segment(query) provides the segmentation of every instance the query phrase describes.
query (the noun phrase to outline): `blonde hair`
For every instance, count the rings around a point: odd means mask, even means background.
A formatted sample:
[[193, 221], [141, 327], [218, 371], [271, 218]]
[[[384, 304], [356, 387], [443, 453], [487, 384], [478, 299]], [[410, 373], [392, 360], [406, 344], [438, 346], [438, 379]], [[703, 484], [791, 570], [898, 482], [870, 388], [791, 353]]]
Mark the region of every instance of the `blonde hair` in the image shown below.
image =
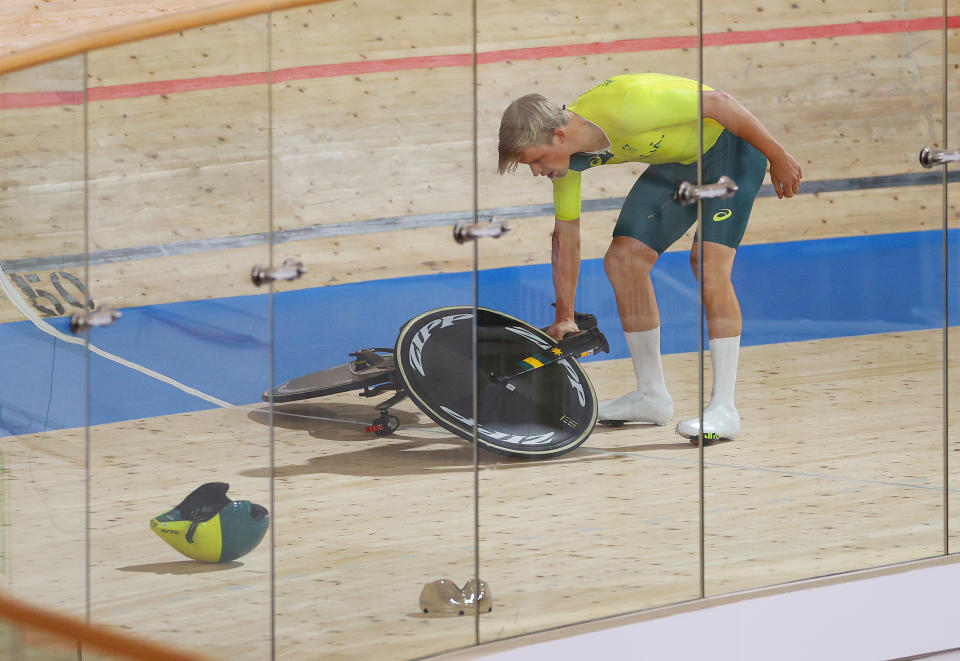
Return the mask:
[[516, 168], [522, 151], [531, 145], [546, 144], [551, 141], [554, 129], [564, 125], [570, 120], [564, 107], [555, 103], [543, 95], [534, 93], [526, 95], [515, 100], [507, 107], [502, 116], [499, 133], [499, 156], [498, 173], [513, 172]]

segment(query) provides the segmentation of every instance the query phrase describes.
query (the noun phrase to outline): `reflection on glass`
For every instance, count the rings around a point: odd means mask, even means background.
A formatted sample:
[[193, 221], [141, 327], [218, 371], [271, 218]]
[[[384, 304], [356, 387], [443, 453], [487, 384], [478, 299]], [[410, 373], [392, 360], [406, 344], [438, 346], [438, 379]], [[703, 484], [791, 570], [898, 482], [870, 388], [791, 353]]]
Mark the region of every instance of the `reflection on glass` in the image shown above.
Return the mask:
[[268, 292], [250, 282], [251, 267], [268, 263], [268, 95], [262, 74], [268, 67], [265, 15], [96, 51], [89, 53], [89, 292], [96, 304], [116, 307], [123, 315], [114, 324], [90, 330], [91, 353], [90, 504], [91, 619], [100, 623], [128, 628], [149, 639], [220, 658], [261, 659], [271, 656], [270, 542], [266, 530], [277, 521], [271, 506], [269, 429], [264, 416], [246, 407], [258, 404], [268, 382], [270, 334]]
[[[491, 173], [482, 184], [481, 207], [521, 217], [515, 234], [481, 245], [480, 303], [526, 322], [546, 345], [590, 326], [574, 312], [594, 315], [611, 353], [584, 359], [586, 400], [597, 398], [601, 418], [627, 425], [583, 427], [588, 436], [577, 450], [524, 462], [485, 455], [480, 484], [481, 575], [490, 582], [498, 603], [492, 618], [481, 617], [481, 639], [488, 640], [696, 597], [699, 593], [697, 456], [694, 447], [674, 434], [674, 401], [685, 368], [692, 378], [689, 340], [660, 332], [660, 309], [670, 324], [685, 324], [689, 335], [696, 318], [681, 311], [696, 301], [688, 296], [693, 280], [685, 264], [686, 290], [674, 285], [672, 269], [681, 253], [666, 253], [683, 234], [696, 215], [672, 200], [682, 179], [666, 178], [648, 164], [697, 160], [695, 27], [686, 22], [643, 20], [635, 15], [654, 10], [603, 5], [604, 25], [584, 25], [574, 3], [561, 3], [551, 24], [498, 39], [503, 15], [481, 15], [481, 34], [501, 48], [535, 49], [540, 57], [491, 65], [481, 73], [481, 115], [485, 115], [481, 171]], [[517, 391], [503, 396], [533, 398], [526, 389], [558, 407], [559, 402], [541, 387], [533, 371], [513, 381]], [[673, 232], [656, 230], [647, 217], [675, 213], [689, 220]], [[571, 402], [566, 410], [530, 407], [529, 416], [543, 415], [557, 425], [577, 407]], [[612, 24], [623, 51], [611, 55], [605, 45]], [[501, 413], [494, 400], [479, 416], [495, 420]], [[692, 50], [677, 50], [665, 45], [685, 40]], [[683, 127], [665, 129], [683, 117]], [[636, 49], [645, 50], [639, 65]], [[639, 24], [645, 32], [630, 33]]]
[[[960, 420], [958, 413], [960, 409], [960, 363], [956, 360], [960, 338], [956, 328], [960, 321], [960, 285], [957, 281], [957, 266], [960, 255], [958, 248], [958, 229], [960, 218], [955, 212], [957, 196], [960, 192], [958, 184], [958, 163], [951, 163], [947, 168], [950, 182], [947, 187], [947, 206], [941, 210], [947, 226], [947, 258], [948, 328], [947, 341], [948, 353], [946, 386], [948, 395], [945, 420], [948, 431], [946, 448], [948, 499], [948, 536], [946, 542], [948, 552], [954, 553], [960, 550], [960, 500], [956, 497], [960, 486], [960, 462], [955, 457], [960, 444], [960, 438], [956, 426]], [[955, 153], [960, 145], [960, 134], [957, 129], [960, 118], [960, 97], [957, 93], [958, 73], [956, 69], [958, 60], [956, 29], [950, 29], [943, 35], [946, 51], [943, 56], [943, 66], [945, 70], [945, 92], [944, 99], [947, 115], [947, 133], [944, 148]], [[947, 6], [947, 16], [956, 15], [957, 3], [951, 1]]]
[[0, 453], [0, 581], [12, 594], [25, 601], [79, 616], [85, 615], [84, 518], [84, 431], [86, 390], [82, 341], [69, 334], [67, 314], [90, 307], [83, 278], [84, 198], [83, 57], [75, 57], [0, 76], [0, 114], [5, 133], [0, 150], [4, 174], [3, 195], [0, 199], [0, 323], [0, 360], [4, 374], [0, 388], [0, 436], [4, 436]]
[[[742, 351], [736, 401], [744, 425], [736, 441], [706, 448], [705, 541], [707, 592], [713, 594], [930, 556], [941, 552], [941, 366], [942, 272], [939, 187], [917, 170], [918, 148], [938, 139], [941, 57], [936, 20], [916, 22], [917, 13], [895, 12], [883, 17], [838, 5], [811, 11], [798, 4], [777, 10], [735, 12], [705, 3], [705, 83], [728, 91], [749, 107], [798, 161], [805, 174], [796, 197], [780, 200], [768, 182], [761, 190], [732, 273], [743, 313]], [[850, 26], [874, 25], [868, 36]]]
[[[422, 397], [439, 389], [467, 393], [462, 418], [471, 415], [471, 334], [473, 245], [454, 243], [451, 225], [469, 216], [472, 197], [472, 77], [465, 49], [471, 38], [470, 3], [446, 3], [442, 12], [408, 2], [398, 11], [372, 12], [362, 4], [331, 3], [274, 15], [274, 109], [276, 229], [274, 263], [298, 255], [307, 270], [297, 281], [278, 285], [275, 297], [276, 380], [285, 395], [274, 402], [278, 527], [276, 603], [279, 657], [403, 659], [430, 654], [474, 643], [474, 617], [438, 611], [419, 603], [425, 588], [441, 580], [448, 597], [455, 588], [468, 611], [467, 583], [474, 577], [474, 530], [473, 447], [454, 431], [437, 423]], [[445, 340], [440, 329], [465, 333], [438, 365], [431, 358]]]
[[[510, 234], [477, 243], [454, 243], [450, 226], [475, 219], [470, 5], [379, 13], [337, 3], [263, 16], [103, 50], [2, 77], [6, 191], [0, 203], [3, 364], [0, 434], [11, 438], [0, 454], [0, 576], [16, 596], [75, 614], [95, 620], [219, 658], [411, 658], [484, 641], [693, 598], [700, 594], [699, 475], [696, 415], [701, 377], [707, 388], [705, 592], [713, 594], [933, 555], [942, 551], [943, 236], [939, 181], [916, 167], [918, 147], [942, 145], [942, 48], [935, 11], [862, 14], [846, 6], [817, 12], [706, 7], [705, 85], [704, 107], [704, 183], [733, 176], [739, 195], [703, 203], [707, 373], [698, 373], [699, 292], [690, 270], [693, 208], [672, 198], [683, 182], [695, 179], [697, 58], [692, 5], [666, 19], [660, 10], [606, 3], [585, 20], [580, 4], [561, 0], [544, 22], [518, 8], [480, 12], [479, 210], [511, 222]], [[509, 102], [531, 91], [554, 100], [564, 120], [548, 137], [497, 163], [498, 128]], [[628, 82], [672, 100], [622, 106], [644, 117], [686, 118], [680, 128], [621, 131], [605, 110]], [[86, 356], [66, 317], [101, 305], [120, 310], [116, 323], [89, 329], [93, 351]], [[795, 158], [805, 177], [795, 192], [789, 169], [760, 124]], [[761, 160], [734, 137], [755, 143], [773, 162], [773, 184], [759, 185]], [[471, 444], [474, 384], [479, 392], [479, 452]], [[225, 635], [211, 633], [210, 615], [238, 625]], [[475, 367], [470, 344], [475, 320], [480, 343]], [[869, 34], [845, 26], [876, 22]], [[734, 221], [753, 206], [749, 226]]]

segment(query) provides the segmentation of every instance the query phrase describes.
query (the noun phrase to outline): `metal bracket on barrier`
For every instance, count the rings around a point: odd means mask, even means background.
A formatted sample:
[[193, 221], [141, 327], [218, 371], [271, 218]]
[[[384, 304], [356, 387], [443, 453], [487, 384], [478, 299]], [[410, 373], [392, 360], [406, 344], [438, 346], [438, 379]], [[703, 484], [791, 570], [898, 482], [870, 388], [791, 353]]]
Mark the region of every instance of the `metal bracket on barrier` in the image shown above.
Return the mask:
[[698, 186], [686, 181], [681, 183], [676, 193], [675, 197], [681, 204], [686, 205], [692, 204], [699, 200], [710, 198], [727, 198], [731, 197], [739, 190], [735, 181], [726, 175], [720, 177], [715, 184], [706, 184]]
[[453, 235], [455, 241], [460, 244], [473, 240], [487, 237], [498, 238], [510, 231], [510, 227], [506, 222], [494, 217], [490, 222], [478, 223], [459, 223], [454, 226]]
[[121, 312], [112, 307], [106, 306], [99, 306], [93, 310], [86, 310], [73, 313], [70, 318], [70, 329], [73, 334], [88, 330], [93, 327], [99, 327], [111, 325], [122, 316]]
[[258, 266], [254, 266], [251, 273], [251, 277], [252, 281], [257, 287], [269, 281], [286, 280], [288, 281], [296, 279], [307, 272], [302, 262], [293, 258], [287, 258], [280, 266], [268, 268]]
[[930, 168], [950, 162], [960, 161], [960, 151], [947, 151], [935, 149], [928, 146], [923, 148], [919, 155], [920, 164], [925, 168]]

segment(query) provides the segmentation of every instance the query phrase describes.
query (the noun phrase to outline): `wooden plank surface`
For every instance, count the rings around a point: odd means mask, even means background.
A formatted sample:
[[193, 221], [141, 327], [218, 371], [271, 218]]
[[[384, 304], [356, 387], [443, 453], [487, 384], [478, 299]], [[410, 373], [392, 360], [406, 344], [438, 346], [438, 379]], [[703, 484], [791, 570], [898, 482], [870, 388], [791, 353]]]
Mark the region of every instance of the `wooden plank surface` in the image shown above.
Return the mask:
[[[470, 76], [465, 66], [301, 79], [281, 84], [274, 91], [274, 228], [295, 229], [380, 218], [470, 211], [472, 206]], [[164, 243], [260, 233], [267, 231], [267, 95], [262, 85], [215, 87], [209, 89], [100, 101], [90, 105], [90, 224], [93, 250], [134, 248]], [[938, 144], [938, 46], [929, 32], [870, 35], [826, 41], [830, 48], [817, 48], [816, 40], [726, 46], [727, 58], [710, 58], [705, 77], [743, 99], [803, 163], [807, 181], [833, 181], [917, 172], [918, 145]], [[5, 260], [79, 254], [83, 248], [82, 130], [76, 105], [4, 110], [9, 133], [18, 136], [2, 153], [8, 167], [2, 213], [10, 241], [3, 244]], [[479, 150], [480, 209], [549, 203], [549, 184], [521, 175], [499, 177], [494, 173], [498, 114], [511, 98], [533, 89], [567, 100], [602, 75], [633, 69], [639, 54], [524, 60], [481, 67]], [[213, 79], [266, 68], [260, 20], [250, 19], [98, 52], [91, 60], [91, 82], [101, 89], [187, 79]], [[746, 240], [751, 242], [903, 231], [939, 226], [939, 205], [923, 203], [928, 187], [906, 189], [856, 190], [758, 203]], [[408, 19], [446, 20], [447, 30], [431, 29], [414, 50], [409, 30], [387, 31], [389, 11], [376, 13], [363, 52], [344, 52], [341, 61], [396, 57], [415, 50], [417, 55], [449, 54], [466, 24], [458, 13], [434, 15], [428, 6]], [[323, 18], [357, 21], [359, 9], [332, 5], [289, 12], [278, 19], [276, 68], [328, 62], [336, 54], [316, 51], [315, 31], [332, 31]], [[622, 197], [642, 168], [624, 166], [600, 176], [585, 176], [585, 199]], [[671, 49], [640, 54], [645, 68], [694, 75], [696, 63], [692, 53]], [[589, 214], [585, 239], [601, 253], [616, 211]], [[448, 236], [428, 230], [409, 230], [408, 244], [429, 246], [431, 254], [449, 249]], [[49, 72], [57, 85], [76, 90], [76, 68], [59, 64]], [[36, 77], [16, 76], [4, 81], [4, 91], [13, 94], [37, 89]], [[864, 63], [855, 69], [835, 67], [838, 47], [860, 54]], [[96, 298], [112, 295], [117, 283], [105, 283], [95, 269], [90, 287]], [[373, 273], [352, 273], [357, 280], [383, 277], [382, 261], [376, 260]], [[131, 277], [129, 296], [143, 301], [143, 281]], [[314, 254], [325, 249], [291, 244], [283, 252]], [[518, 261], [544, 261], [542, 246]], [[184, 281], [150, 290], [191, 290]], [[867, 18], [916, 17], [923, 10]], [[827, 88], [821, 72], [831, 71]], [[957, 222], [953, 202], [949, 222]]]
[[[473, 129], [469, 2], [337, 2], [273, 15], [273, 68], [288, 77], [274, 85], [270, 109], [265, 84], [243, 77], [267, 70], [265, 21], [253, 18], [92, 53], [87, 85], [106, 97], [89, 103], [89, 218], [84, 217], [82, 107], [68, 99], [83, 88], [83, 64], [76, 58], [0, 78], [0, 92], [20, 101], [35, 93], [65, 93], [61, 102], [2, 108], [4, 139], [0, 152], [0, 260], [69, 260], [85, 250], [131, 257], [90, 266], [89, 291], [95, 302], [126, 306], [255, 294], [249, 268], [270, 258], [265, 244], [223, 247], [217, 242], [278, 230], [471, 211], [473, 204]], [[709, 595], [933, 555], [942, 552], [942, 337], [938, 331], [918, 331], [744, 348], [737, 390], [744, 436], [706, 450], [706, 585]], [[362, 428], [375, 414], [367, 401], [350, 394], [282, 406], [275, 431], [276, 619], [279, 659], [411, 658], [473, 643], [470, 618], [424, 618], [416, 608], [422, 584], [443, 577], [462, 584], [473, 571], [472, 448], [435, 426], [407, 402], [397, 408], [404, 427], [388, 439], [371, 438]], [[941, 141], [940, 41], [937, 31], [898, 29], [837, 37], [786, 38], [784, 30], [938, 17], [940, 2], [776, 2], [770, 4], [706, 3], [705, 31], [719, 35], [771, 30], [772, 38], [707, 48], [705, 79], [742, 99], [801, 161], [808, 181], [848, 182], [845, 190], [757, 201], [745, 241], [763, 243], [927, 230], [942, 226], [939, 186], [857, 187], [857, 178], [917, 173], [919, 147]], [[481, 619], [481, 640], [493, 639], [698, 596], [698, 471], [696, 450], [667, 427], [598, 429], [581, 449], [556, 461], [523, 463], [480, 456], [481, 572], [493, 591], [495, 609]], [[235, 563], [209, 567], [187, 561], [150, 534], [146, 523], [205, 481], [228, 481], [231, 496], [269, 505], [270, 435], [264, 411], [258, 405], [115, 423], [91, 428], [91, 617], [117, 628], [176, 643], [219, 658], [262, 659], [269, 653], [269, 540]], [[567, 102], [598, 79], [623, 71], [652, 70], [695, 76], [697, 52], [684, 46], [570, 54], [529, 49], [693, 36], [692, 3], [554, 2], [547, 8], [514, 0], [479, 3], [479, 51], [513, 55], [479, 66], [479, 208], [525, 207], [550, 202], [548, 182], [495, 174], [496, 130], [502, 108], [519, 94], [537, 90]], [[73, 429], [4, 439], [4, 579], [13, 593], [46, 606], [84, 614], [84, 430]], [[449, 224], [280, 242], [273, 257], [299, 256], [309, 271], [292, 289], [472, 269], [472, 247], [453, 244]], [[6, 50], [33, 45], [94, 24], [105, 26], [187, 8], [183, 2], [5, 2], [0, 27]], [[536, 214], [514, 220], [509, 236], [480, 246], [481, 268], [548, 263], [552, 217]], [[696, 410], [697, 355], [664, 357], [678, 419]], [[642, 168], [624, 165], [584, 179], [586, 200], [623, 197]], [[587, 367], [602, 399], [633, 387], [629, 360], [589, 363]], [[617, 212], [591, 211], [584, 216], [583, 257], [602, 258]], [[73, 262], [12, 271], [47, 283], [54, 271], [84, 276]], [[30, 302], [2, 298], [0, 322], [21, 321]], [[274, 145], [273, 218], [269, 218], [268, 138]], [[163, 257], [133, 258], [136, 249], [172, 245]], [[210, 619], [243, 623], [241, 631], [211, 627]], [[958, 222], [953, 186], [948, 223]]]
[[[746, 348], [738, 400], [745, 424], [742, 439], [706, 449], [706, 558], [710, 595], [933, 555], [941, 549], [938, 333], [926, 331]], [[402, 428], [388, 439], [371, 438], [358, 423], [376, 416], [368, 402], [348, 393], [279, 407], [276, 432], [277, 620], [281, 658], [409, 658], [469, 643], [468, 618], [425, 618], [416, 611], [421, 586], [440, 577], [462, 583], [472, 574], [472, 451], [465, 442], [438, 430], [408, 403], [398, 407]], [[698, 591], [697, 450], [667, 427], [631, 426], [619, 429], [600, 428], [580, 449], [555, 461], [523, 462], [482, 454], [480, 476], [481, 570], [494, 595], [495, 610], [481, 619], [482, 637], [491, 639], [695, 597]], [[101, 426], [92, 430], [93, 612], [95, 619], [160, 640], [173, 630], [181, 641], [201, 640], [212, 657], [263, 658], [268, 607], [267, 544], [227, 566], [203, 566], [187, 561], [152, 535], [145, 524], [203, 481], [227, 481], [233, 498], [268, 503], [269, 441], [264, 408], [247, 410], [218, 410]], [[14, 438], [4, 458], [8, 476], [12, 588], [45, 605], [77, 612], [82, 603], [83, 432], [74, 430]], [[665, 369], [679, 412], [689, 412], [696, 402], [696, 355], [666, 356]], [[629, 360], [590, 362], [588, 370], [601, 396], [617, 393], [631, 383]], [[197, 616], [209, 611], [231, 622], [244, 622], [244, 634], [216, 635]], [[57, 562], [69, 550], [73, 562]]]

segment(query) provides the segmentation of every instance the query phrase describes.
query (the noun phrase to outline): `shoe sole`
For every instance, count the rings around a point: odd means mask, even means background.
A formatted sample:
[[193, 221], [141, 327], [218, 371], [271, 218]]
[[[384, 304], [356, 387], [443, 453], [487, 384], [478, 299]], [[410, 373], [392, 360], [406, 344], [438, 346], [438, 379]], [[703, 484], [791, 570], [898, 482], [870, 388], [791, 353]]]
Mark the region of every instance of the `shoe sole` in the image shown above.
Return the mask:
[[653, 425], [658, 426], [665, 426], [670, 423], [668, 422], [661, 423], [653, 421], [616, 420], [598, 420], [596, 424], [616, 428], [622, 427], [628, 424]]
[[604, 426], [613, 427], [615, 428], [624, 426], [627, 421], [621, 420], [598, 420], [597, 424]]
[[[736, 439], [734, 438], [723, 437], [716, 433], [710, 433], [708, 432], [703, 434], [703, 442], [705, 447], [713, 444], [718, 441], [723, 440], [732, 441]], [[687, 439], [692, 445], [697, 446], [699, 443], [697, 435], [690, 435], [684, 434], [678, 430], [675, 432], [680, 436]]]

